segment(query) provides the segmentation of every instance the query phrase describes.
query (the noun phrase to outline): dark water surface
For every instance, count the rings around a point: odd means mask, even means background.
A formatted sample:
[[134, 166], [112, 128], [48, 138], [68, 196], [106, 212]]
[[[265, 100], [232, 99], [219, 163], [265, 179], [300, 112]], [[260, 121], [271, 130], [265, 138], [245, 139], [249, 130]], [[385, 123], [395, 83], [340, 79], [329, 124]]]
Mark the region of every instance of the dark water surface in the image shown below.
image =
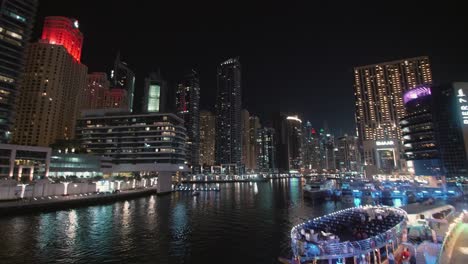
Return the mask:
[[276, 263], [279, 256], [291, 256], [289, 233], [292, 226], [306, 219], [332, 212], [345, 206], [331, 202], [313, 202], [303, 198], [300, 179], [284, 179], [258, 183], [232, 183], [220, 184], [221, 192], [202, 192], [199, 197], [193, 197], [188, 193], [175, 193], [164, 196], [151, 196], [107, 205], [87, 207], [55, 212], [0, 218], [0, 263], [218, 263]]

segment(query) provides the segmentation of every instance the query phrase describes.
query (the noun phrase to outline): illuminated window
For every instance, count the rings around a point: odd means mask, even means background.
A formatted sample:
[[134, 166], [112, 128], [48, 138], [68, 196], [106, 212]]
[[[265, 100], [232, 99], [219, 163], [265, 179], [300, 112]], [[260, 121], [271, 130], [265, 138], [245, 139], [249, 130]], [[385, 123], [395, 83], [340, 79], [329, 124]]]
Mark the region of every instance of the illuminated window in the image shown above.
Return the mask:
[[9, 83], [13, 83], [14, 81], [14, 79], [1, 75], [0, 76], [0, 81]]
[[160, 108], [160, 86], [158, 85], [150, 85], [148, 93], [148, 102], [147, 111], [150, 112], [159, 112]]

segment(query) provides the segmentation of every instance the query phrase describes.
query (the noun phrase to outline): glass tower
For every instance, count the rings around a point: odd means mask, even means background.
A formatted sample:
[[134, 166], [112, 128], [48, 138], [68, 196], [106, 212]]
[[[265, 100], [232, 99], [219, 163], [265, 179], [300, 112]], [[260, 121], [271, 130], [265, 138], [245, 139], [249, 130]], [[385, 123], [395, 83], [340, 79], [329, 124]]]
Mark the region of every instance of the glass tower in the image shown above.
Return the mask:
[[216, 163], [221, 164], [233, 164], [240, 165], [242, 153], [241, 132], [241, 73], [241, 66], [238, 58], [232, 58], [222, 63], [218, 66], [217, 83], [216, 120]]
[[35, 17], [38, 1], [36, 0], [0, 0], [0, 60], [2, 61], [0, 64], [0, 143], [10, 142], [12, 125], [13, 124], [15, 100], [17, 93], [24, 62], [24, 53], [26, 45], [29, 41]]
[[187, 144], [188, 148], [187, 153], [187, 159], [189, 164], [194, 165], [200, 165], [200, 151], [199, 147], [200, 141], [200, 111], [199, 107], [200, 99], [200, 88], [198, 74], [193, 68], [189, 73], [187, 73], [177, 86], [176, 97], [176, 104], [177, 114], [184, 119], [184, 124], [187, 130], [187, 138], [188, 136]]

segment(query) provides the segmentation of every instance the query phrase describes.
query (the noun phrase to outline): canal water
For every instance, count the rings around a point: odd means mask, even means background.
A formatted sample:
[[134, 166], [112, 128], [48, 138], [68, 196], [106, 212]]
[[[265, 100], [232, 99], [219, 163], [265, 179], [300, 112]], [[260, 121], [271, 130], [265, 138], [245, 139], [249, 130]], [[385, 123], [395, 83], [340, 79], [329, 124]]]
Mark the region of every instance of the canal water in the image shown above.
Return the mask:
[[287, 257], [291, 256], [289, 232], [293, 226], [307, 219], [329, 213], [347, 207], [343, 204], [331, 202], [314, 202], [303, 198], [301, 181], [297, 179], [283, 179], [254, 183], [231, 183], [219, 184], [221, 192], [203, 192], [197, 197], [185, 191], [163, 196], [152, 196], [105, 205], [79, 208], [62, 211], [24, 215], [11, 217], [0, 217], [0, 263], [187, 263], [278, 263], [278, 256]]

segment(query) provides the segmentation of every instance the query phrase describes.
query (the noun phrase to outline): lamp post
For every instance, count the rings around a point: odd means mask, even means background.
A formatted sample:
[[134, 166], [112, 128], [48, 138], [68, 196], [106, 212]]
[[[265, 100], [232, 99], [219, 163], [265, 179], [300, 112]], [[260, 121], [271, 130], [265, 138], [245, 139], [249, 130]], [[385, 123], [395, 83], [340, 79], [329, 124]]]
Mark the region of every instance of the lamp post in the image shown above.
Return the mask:
[[64, 186], [64, 191], [63, 195], [66, 196], [68, 193], [68, 186], [70, 182], [63, 182]]

